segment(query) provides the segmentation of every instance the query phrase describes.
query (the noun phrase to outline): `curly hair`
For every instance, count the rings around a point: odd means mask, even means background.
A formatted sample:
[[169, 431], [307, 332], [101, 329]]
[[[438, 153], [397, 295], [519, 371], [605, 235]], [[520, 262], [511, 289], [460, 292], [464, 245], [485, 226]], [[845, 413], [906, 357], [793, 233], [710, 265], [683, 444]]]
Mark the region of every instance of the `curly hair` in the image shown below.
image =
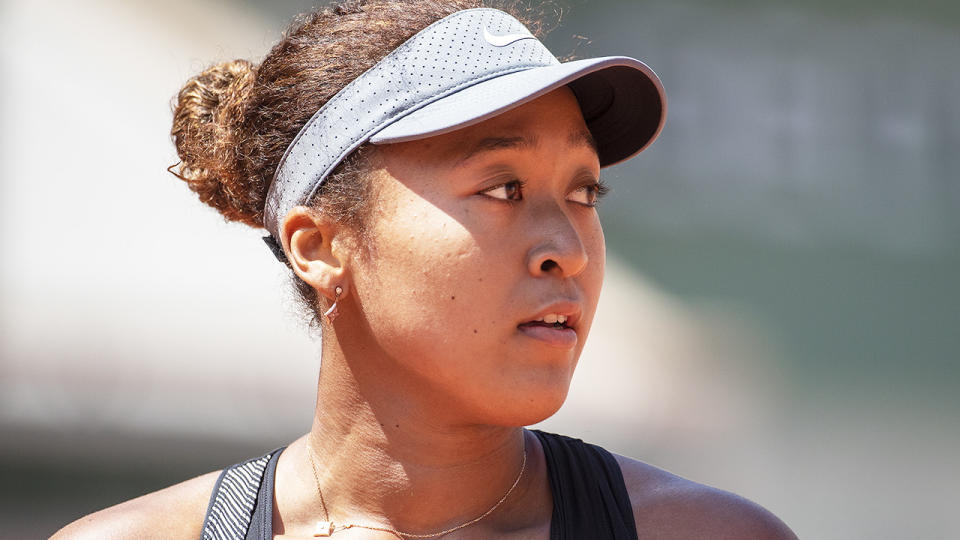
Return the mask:
[[[262, 229], [265, 202], [270, 183], [283, 154], [306, 122], [336, 93], [421, 29], [459, 10], [483, 6], [481, 0], [371, 0], [340, 3], [297, 18], [258, 66], [246, 60], [233, 60], [211, 66], [186, 82], [176, 97], [171, 135], [181, 162], [169, 170], [188, 184], [203, 202], [217, 209], [226, 219]], [[369, 174], [376, 147], [369, 143], [362, 145], [335, 168], [308, 205], [347, 227], [357, 238], [362, 240], [371, 203]], [[292, 273], [292, 280], [311, 326], [320, 323], [325, 300], [309, 285]], [[535, 33], [542, 32], [539, 23], [525, 20]]]

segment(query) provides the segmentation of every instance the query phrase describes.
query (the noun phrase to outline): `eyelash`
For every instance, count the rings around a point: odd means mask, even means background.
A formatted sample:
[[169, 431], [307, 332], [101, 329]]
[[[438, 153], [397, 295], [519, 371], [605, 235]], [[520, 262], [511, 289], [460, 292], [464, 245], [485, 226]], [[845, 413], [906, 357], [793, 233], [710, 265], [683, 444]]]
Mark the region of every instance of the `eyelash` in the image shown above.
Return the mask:
[[603, 198], [609, 191], [609, 187], [602, 181], [604, 180], [598, 178], [596, 183], [585, 185], [577, 189], [587, 189], [593, 192], [592, 202], [586, 206], [592, 207], [596, 207]]
[[[523, 190], [527, 184], [520, 179], [516, 179], [485, 189], [481, 193], [489, 197], [507, 202], [515, 203], [523, 199], [522, 195]], [[596, 183], [582, 186], [575, 191], [586, 189], [593, 192], [593, 198], [591, 204], [583, 203], [577, 203], [589, 207], [595, 207], [608, 192], [610, 190], [602, 179], [598, 179]], [[521, 197], [518, 199], [506, 199], [498, 197], [492, 197], [487, 193], [510, 185], [516, 185], [516, 193]]]
[[[509, 181], [496, 185], [481, 191], [482, 194], [495, 199], [513, 203], [519, 200], [522, 200], [522, 193], [527, 184], [519, 179], [514, 179]], [[516, 185], [516, 193], [520, 194], [520, 199], [514, 199], [495, 197], [487, 194], [500, 188], [504, 188], [511, 185]]]

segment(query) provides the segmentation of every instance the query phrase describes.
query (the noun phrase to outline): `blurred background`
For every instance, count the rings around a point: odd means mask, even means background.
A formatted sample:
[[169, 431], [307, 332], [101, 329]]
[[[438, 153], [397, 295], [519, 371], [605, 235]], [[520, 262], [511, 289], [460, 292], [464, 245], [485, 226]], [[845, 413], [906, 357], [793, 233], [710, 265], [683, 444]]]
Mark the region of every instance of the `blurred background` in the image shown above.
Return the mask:
[[[944, 539], [960, 537], [956, 514], [960, 437], [960, 4], [950, 0], [666, 1], [569, 1], [547, 43], [557, 55], [627, 54], [644, 60], [661, 75], [671, 101], [663, 137], [638, 158], [605, 173], [614, 193], [600, 206], [611, 260], [598, 314], [566, 406], [540, 427], [583, 438], [689, 478], [739, 493], [773, 510], [804, 539]], [[281, 446], [310, 428], [318, 351], [293, 311], [284, 271], [251, 228], [226, 223], [164, 169], [177, 161], [169, 136], [171, 99], [186, 79], [217, 60], [262, 58], [292, 16], [312, 6], [304, 1], [147, 0], [0, 0], [0, 443], [0, 538], [40, 538], [86, 513]]]

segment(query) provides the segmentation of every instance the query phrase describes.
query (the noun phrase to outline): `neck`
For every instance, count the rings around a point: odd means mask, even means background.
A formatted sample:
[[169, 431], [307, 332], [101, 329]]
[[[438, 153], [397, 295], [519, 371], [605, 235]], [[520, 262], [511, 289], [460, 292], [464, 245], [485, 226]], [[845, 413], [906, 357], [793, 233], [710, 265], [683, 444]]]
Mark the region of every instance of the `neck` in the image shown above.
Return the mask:
[[[315, 454], [317, 478], [330, 521], [340, 525], [351, 524], [372, 525], [418, 534], [437, 532], [466, 523], [494, 507], [517, 480], [526, 453], [530, 454], [522, 428], [453, 423], [450, 407], [430, 399], [412, 382], [391, 375], [376, 355], [365, 354], [362, 362], [350, 363], [340, 343], [325, 344], [312, 431], [285, 452], [298, 470], [301, 497], [298, 510], [292, 513], [312, 523], [325, 519], [306, 446]], [[524, 474], [510, 495], [485, 521], [491, 523], [535, 485], [533, 475], [537, 470], [537, 459], [528, 456]]]

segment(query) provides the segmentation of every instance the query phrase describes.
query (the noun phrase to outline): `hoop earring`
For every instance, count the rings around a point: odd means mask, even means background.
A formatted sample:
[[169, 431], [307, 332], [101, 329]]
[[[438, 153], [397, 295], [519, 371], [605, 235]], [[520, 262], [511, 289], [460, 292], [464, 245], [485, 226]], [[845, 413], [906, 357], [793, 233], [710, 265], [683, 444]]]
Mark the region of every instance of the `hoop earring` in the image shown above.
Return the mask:
[[337, 303], [342, 292], [342, 288], [338, 285], [335, 289], [335, 298], [334, 302], [327, 311], [323, 313], [323, 317], [325, 317], [328, 322], [332, 323], [339, 314], [338, 307]]

